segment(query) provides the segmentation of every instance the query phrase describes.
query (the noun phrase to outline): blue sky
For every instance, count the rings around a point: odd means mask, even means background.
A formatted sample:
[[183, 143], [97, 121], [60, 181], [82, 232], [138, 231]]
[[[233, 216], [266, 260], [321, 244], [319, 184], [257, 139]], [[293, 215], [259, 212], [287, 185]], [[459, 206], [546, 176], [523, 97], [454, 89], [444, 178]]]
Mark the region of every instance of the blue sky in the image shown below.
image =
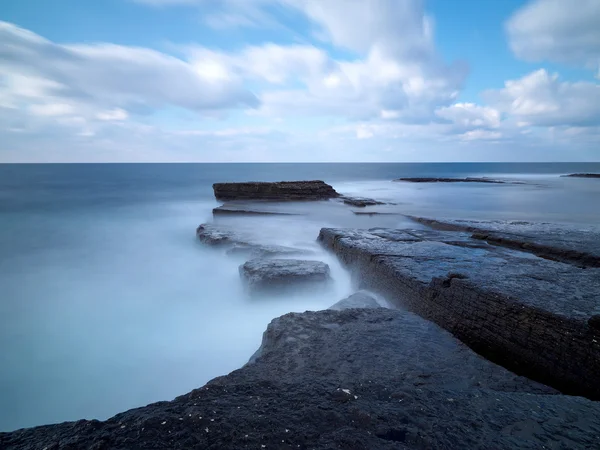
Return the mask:
[[596, 0], [422, 0], [106, 0], [94, 2], [71, 0], [7, 0], [0, 4], [0, 162], [199, 161], [600, 161], [600, 1]]

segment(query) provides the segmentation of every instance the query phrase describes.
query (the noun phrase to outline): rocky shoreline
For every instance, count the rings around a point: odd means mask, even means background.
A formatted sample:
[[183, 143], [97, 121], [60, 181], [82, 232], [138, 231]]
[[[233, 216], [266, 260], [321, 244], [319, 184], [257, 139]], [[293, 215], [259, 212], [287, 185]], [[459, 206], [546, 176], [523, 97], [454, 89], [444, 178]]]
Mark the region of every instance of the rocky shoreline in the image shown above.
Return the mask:
[[[548, 224], [458, 221], [411, 217], [416, 227], [356, 229], [322, 228], [317, 241], [336, 256], [350, 271], [358, 292], [342, 301], [332, 298], [330, 310], [287, 314], [271, 321], [264, 334], [261, 346], [244, 367], [169, 402], [159, 402], [119, 414], [105, 421], [86, 420], [0, 433], [0, 449], [121, 449], [164, 448], [207, 449], [276, 448], [314, 449], [481, 448], [600, 448], [600, 388], [596, 381], [600, 368], [600, 248], [597, 233], [567, 229]], [[327, 286], [331, 276], [328, 265], [313, 259], [311, 249], [260, 242], [228, 222], [201, 224], [196, 231], [199, 242], [241, 259], [240, 278], [250, 293], [299, 289], [306, 285]], [[342, 196], [323, 181], [265, 183], [215, 183], [215, 198], [230, 203], [216, 209], [215, 218], [242, 215], [278, 216], [283, 211], [273, 202], [316, 201], [359, 207], [362, 215], [401, 214], [401, 210], [375, 209], [384, 202], [367, 198]]]

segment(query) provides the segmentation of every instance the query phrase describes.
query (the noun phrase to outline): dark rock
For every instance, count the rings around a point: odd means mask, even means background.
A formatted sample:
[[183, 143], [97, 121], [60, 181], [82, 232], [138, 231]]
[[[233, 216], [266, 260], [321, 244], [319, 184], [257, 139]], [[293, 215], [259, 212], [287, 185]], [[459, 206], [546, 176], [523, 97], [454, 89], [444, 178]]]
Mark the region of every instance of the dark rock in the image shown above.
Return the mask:
[[502, 184], [506, 184], [505, 181], [489, 179], [490, 178], [478, 178], [474, 177], [460, 178], [419, 177], [407, 177], [405, 178], [400, 178], [392, 181], [400, 181], [418, 183], [427, 183], [442, 182], [446, 183], [461, 182], [483, 183]]
[[289, 201], [322, 200], [339, 197], [339, 195], [331, 186], [321, 181], [284, 181], [280, 182], [253, 182], [231, 183], [219, 183], [213, 184], [213, 188], [216, 199], [224, 201], [241, 200], [266, 200]]
[[453, 231], [463, 231], [473, 233], [472, 238], [484, 241], [490, 244], [511, 248], [535, 254], [538, 257], [570, 264], [580, 267], [600, 267], [600, 234], [594, 230], [584, 230], [562, 227], [555, 224], [544, 224], [523, 222], [451, 220], [440, 220], [411, 216], [406, 216], [418, 222], [438, 230]]
[[573, 173], [575, 174], [562, 175], [562, 177], [566, 177], [585, 178], [600, 178], [600, 174], [596, 173]]
[[282, 290], [295, 290], [299, 287], [322, 285], [330, 281], [330, 270], [328, 265], [319, 261], [287, 259], [253, 259], [240, 266], [239, 270], [241, 278], [244, 280], [250, 293], [260, 293], [275, 290], [279, 292]]
[[345, 204], [357, 207], [364, 207], [368, 206], [383, 205], [387, 203], [368, 198], [357, 197], [341, 196], [340, 198], [343, 202]]
[[383, 307], [375, 297], [366, 291], [360, 291], [353, 294], [346, 298], [339, 301], [327, 309], [334, 310], [339, 310], [355, 308], [379, 308]]
[[319, 238], [322, 244], [335, 252], [350, 269], [359, 286], [381, 294], [398, 305], [409, 309], [445, 328], [484, 356], [517, 372], [541, 381], [567, 393], [600, 399], [600, 384], [596, 381], [600, 370], [600, 333], [587, 326], [589, 317], [600, 309], [600, 269], [590, 268], [583, 270], [574, 266], [540, 258], [518, 251], [490, 245], [472, 247], [469, 233], [428, 230], [362, 230], [322, 229]]
[[588, 320], [588, 325], [596, 330], [600, 330], [600, 314], [599, 314], [591, 316]]
[[170, 402], [161, 402], [124, 412], [106, 421], [81, 421], [41, 427], [0, 434], [0, 449], [114, 449], [171, 448], [221, 450], [248, 448], [341, 449], [482, 449], [597, 448], [600, 425], [600, 405], [584, 398], [556, 395], [555, 391], [514, 374], [483, 359], [434, 324], [406, 311], [378, 309], [309, 312], [301, 314], [288, 314], [272, 321], [264, 334], [260, 355], [254, 362]]

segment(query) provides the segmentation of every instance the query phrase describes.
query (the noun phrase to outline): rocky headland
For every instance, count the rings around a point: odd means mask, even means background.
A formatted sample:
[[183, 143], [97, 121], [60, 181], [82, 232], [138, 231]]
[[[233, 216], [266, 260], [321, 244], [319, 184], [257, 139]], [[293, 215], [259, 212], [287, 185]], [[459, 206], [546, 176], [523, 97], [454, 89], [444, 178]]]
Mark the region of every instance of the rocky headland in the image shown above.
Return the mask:
[[[414, 227], [392, 228], [322, 228], [317, 242], [336, 255], [351, 273], [357, 292], [346, 299], [332, 298], [330, 310], [287, 314], [273, 320], [264, 333], [261, 346], [244, 367], [171, 401], [160, 402], [121, 413], [105, 421], [86, 420], [0, 433], [0, 448], [19, 449], [286, 449], [425, 449], [600, 448], [600, 389], [597, 382], [600, 366], [600, 249], [597, 231], [564, 229], [555, 225], [520, 222], [460, 221], [413, 217]], [[221, 217], [217, 212], [214, 223], [201, 224], [195, 232], [201, 244], [240, 259], [240, 281], [251, 291], [300, 289], [307, 284], [327, 284], [332, 276], [326, 263], [316, 260], [310, 249], [264, 242], [232, 223], [216, 221]], [[280, 211], [269, 202], [345, 200], [331, 186], [318, 182], [215, 184], [215, 196], [224, 202], [242, 201], [248, 211]], [[346, 202], [348, 217], [353, 217], [351, 207], [377, 207], [379, 201], [355, 197], [356, 203]], [[380, 214], [403, 214], [386, 206]], [[363, 211], [377, 218], [378, 210]]]

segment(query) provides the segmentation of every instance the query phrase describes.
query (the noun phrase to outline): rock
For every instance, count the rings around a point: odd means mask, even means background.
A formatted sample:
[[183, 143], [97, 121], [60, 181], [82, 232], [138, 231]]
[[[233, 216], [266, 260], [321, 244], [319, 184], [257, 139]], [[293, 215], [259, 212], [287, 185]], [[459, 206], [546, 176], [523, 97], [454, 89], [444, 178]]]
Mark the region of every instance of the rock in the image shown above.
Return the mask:
[[383, 202], [368, 198], [357, 197], [341, 196], [340, 199], [345, 204], [357, 207], [362, 207], [380, 205], [386, 204]]
[[323, 285], [330, 281], [330, 270], [328, 265], [320, 261], [287, 259], [253, 259], [240, 266], [239, 270], [241, 278], [243, 279], [250, 293], [261, 293], [273, 290], [280, 291], [292, 291], [305, 286], [314, 286]]
[[544, 386], [518, 376], [482, 358], [434, 324], [407, 312], [380, 308], [312, 312], [287, 314], [272, 321], [264, 334], [260, 354], [254, 361], [228, 375], [214, 379], [205, 386], [168, 402], [160, 402], [119, 414], [103, 422], [86, 420], [21, 430], [0, 434], [0, 449], [80, 449], [170, 448], [220, 450], [247, 448], [344, 449], [482, 449], [597, 448], [600, 425], [600, 404], [578, 397], [563, 396]]
[[264, 202], [255, 201], [257, 202], [233, 203], [226, 203], [212, 210], [214, 216], [223, 215], [239, 215], [243, 216], [250, 215], [298, 215], [290, 212], [278, 211], [274, 209], [270, 202]]
[[241, 200], [266, 200], [289, 201], [318, 200], [322, 200], [339, 197], [339, 195], [331, 186], [321, 181], [283, 181], [281, 182], [253, 182], [231, 183], [219, 183], [213, 184], [213, 188], [216, 199], [224, 201]]
[[600, 178], [600, 174], [596, 173], [573, 173], [575, 174], [562, 175], [562, 177], [567, 177], [586, 178]]
[[567, 393], [600, 400], [600, 384], [596, 381], [600, 370], [600, 331], [588, 326], [588, 318], [600, 309], [600, 268], [585, 269], [533, 256], [529, 253], [482, 243], [470, 237], [470, 233], [458, 231], [375, 229], [367, 230], [322, 229], [319, 238], [322, 244], [336, 253], [341, 261], [351, 269], [354, 278], [360, 287], [374, 291], [450, 331], [469, 346], [491, 360]]
[[236, 244], [225, 253], [231, 255], [241, 255], [252, 259], [261, 258], [267, 258], [279, 256], [310, 255], [314, 254], [314, 252], [310, 250], [284, 246], [260, 244]]
[[196, 230], [196, 234], [199, 240], [205, 244], [212, 246], [230, 246], [237, 243], [245, 243], [244, 239], [232, 229], [223, 225], [219, 226], [214, 224], [201, 224]]
[[394, 212], [389, 212], [371, 211], [353, 211], [353, 214], [358, 215], [365, 215], [369, 216], [380, 215], [401, 215], [400, 213]]
[[426, 177], [407, 177], [405, 178], [400, 178], [392, 181], [400, 181], [418, 183], [423, 183], [444, 182], [448, 183], [457, 182], [488, 183], [497, 184], [506, 184], [505, 181], [489, 179], [490, 178], [480, 178], [474, 177], [460, 178]]
[[588, 320], [588, 325], [596, 330], [600, 330], [600, 314], [599, 314], [591, 316]]
[[383, 307], [378, 301], [375, 297], [366, 291], [360, 291], [353, 294], [346, 298], [339, 301], [327, 309], [334, 310], [340, 310], [354, 308], [379, 308]]
[[600, 234], [597, 229], [576, 229], [555, 224], [546, 224], [523, 222], [489, 221], [447, 220], [440, 220], [411, 216], [406, 216], [416, 221], [438, 230], [455, 231], [467, 231], [473, 233], [472, 238], [484, 241], [490, 244], [516, 249], [534, 254], [539, 257], [571, 264], [580, 267], [600, 267]]

